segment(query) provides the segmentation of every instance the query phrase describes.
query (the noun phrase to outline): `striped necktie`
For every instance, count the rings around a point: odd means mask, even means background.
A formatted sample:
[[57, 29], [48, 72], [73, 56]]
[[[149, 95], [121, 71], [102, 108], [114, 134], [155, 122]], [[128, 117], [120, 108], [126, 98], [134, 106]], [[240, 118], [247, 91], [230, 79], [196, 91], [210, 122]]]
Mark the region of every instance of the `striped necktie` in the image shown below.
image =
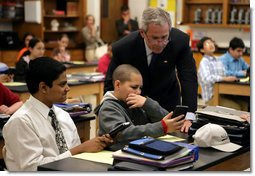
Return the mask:
[[68, 150], [68, 149], [63, 133], [60, 127], [59, 121], [57, 119], [55, 114], [53, 110], [52, 109], [49, 111], [49, 115], [52, 119], [51, 122], [52, 126], [55, 131], [55, 135], [56, 141], [60, 154], [63, 153]]

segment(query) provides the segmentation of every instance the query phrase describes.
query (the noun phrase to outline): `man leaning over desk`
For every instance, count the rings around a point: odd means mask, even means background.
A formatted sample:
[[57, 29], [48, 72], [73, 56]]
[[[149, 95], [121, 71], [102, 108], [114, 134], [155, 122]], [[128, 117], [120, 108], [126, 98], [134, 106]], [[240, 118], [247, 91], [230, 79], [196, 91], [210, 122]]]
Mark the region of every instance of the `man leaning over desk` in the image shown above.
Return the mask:
[[[188, 35], [177, 29], [172, 27], [171, 20], [169, 13], [160, 8], [149, 8], [144, 10], [142, 17], [141, 30], [133, 32], [114, 43], [113, 42], [112, 49], [113, 55], [109, 66], [105, 81], [105, 92], [108, 91], [113, 90], [112, 75], [116, 67], [122, 64], [130, 64], [139, 70], [143, 78], [142, 96], [148, 96], [157, 101], [162, 107], [170, 112], [174, 110], [176, 105], [181, 104], [189, 106], [189, 113], [187, 113], [186, 119], [195, 119], [194, 113], [197, 109], [197, 88], [198, 90], [197, 76], [195, 63], [189, 44], [189, 39]], [[181, 131], [188, 131], [189, 125], [184, 125]]]
[[45, 57], [41, 57], [29, 62], [29, 69], [26, 78], [27, 86], [31, 94], [30, 98], [26, 101], [20, 109], [13, 114], [3, 128], [3, 136], [5, 141], [5, 145], [3, 151], [4, 160], [9, 171], [36, 171], [38, 166], [47, 163], [69, 157], [84, 152], [97, 152], [102, 150], [109, 144], [113, 142], [109, 135], [104, 135], [81, 143], [75, 124], [68, 113], [54, 105], [54, 103], [65, 102], [67, 94], [70, 89], [68, 85], [67, 86], [66, 68], [63, 64], [51, 58]]

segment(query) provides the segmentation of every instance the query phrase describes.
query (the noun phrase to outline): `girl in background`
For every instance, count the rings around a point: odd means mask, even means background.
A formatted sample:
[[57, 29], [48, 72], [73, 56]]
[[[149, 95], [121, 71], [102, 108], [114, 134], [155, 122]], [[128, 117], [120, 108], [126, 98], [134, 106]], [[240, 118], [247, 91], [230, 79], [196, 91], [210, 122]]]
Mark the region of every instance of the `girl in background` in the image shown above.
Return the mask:
[[58, 40], [58, 47], [53, 50], [52, 55], [54, 59], [60, 62], [69, 62], [71, 59], [70, 53], [66, 49], [68, 46], [69, 42], [69, 38], [67, 34], [62, 34], [60, 38]]
[[28, 50], [29, 54], [25, 56], [22, 57], [16, 64], [16, 69], [14, 77], [14, 81], [19, 82], [25, 82], [25, 76], [28, 69], [28, 65], [30, 61], [36, 58], [44, 56], [45, 48], [44, 44], [40, 39], [34, 38], [30, 40]]
[[98, 66], [97, 71], [103, 73], [105, 75], [106, 75], [108, 68], [109, 65], [111, 60], [112, 54], [112, 48], [111, 43], [108, 43], [107, 49], [107, 53], [106, 53], [100, 58], [98, 62]]
[[28, 32], [29, 33], [25, 33], [23, 39], [23, 47], [19, 52], [17, 57], [17, 61], [19, 61], [24, 55], [27, 50], [28, 52], [28, 46], [31, 39], [35, 37], [34, 36], [33, 34]]

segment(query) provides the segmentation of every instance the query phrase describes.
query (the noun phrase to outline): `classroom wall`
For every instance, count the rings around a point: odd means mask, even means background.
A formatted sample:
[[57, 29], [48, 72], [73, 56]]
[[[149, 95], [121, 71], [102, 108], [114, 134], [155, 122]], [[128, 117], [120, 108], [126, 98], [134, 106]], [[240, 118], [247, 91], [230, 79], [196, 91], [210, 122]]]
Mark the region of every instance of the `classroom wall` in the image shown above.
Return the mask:
[[[246, 47], [250, 47], [251, 34], [250, 31], [245, 31], [241, 29], [231, 28], [192, 28], [193, 32], [195, 32], [196, 35], [201, 36], [203, 35], [212, 37], [220, 47], [228, 47], [229, 42], [234, 36], [239, 37], [243, 39], [246, 46]], [[147, 8], [149, 4], [149, 0], [139, 0], [139, 4], [137, 0], [129, 0], [129, 5], [132, 19], [133, 18], [137, 18], [139, 23], [140, 22], [142, 14], [143, 9]], [[176, 17], [176, 23], [180, 22], [182, 18], [182, 0], [177, 0], [176, 2], [177, 6]], [[177, 26], [179, 25], [175, 26], [180, 29], [185, 32], [186, 32], [187, 29], [191, 29], [187, 26]]]
[[130, 14], [132, 19], [137, 19], [137, 20], [139, 23], [140, 24], [142, 14], [143, 10], [140, 9], [144, 9], [148, 7], [148, 0], [139, 0], [139, 4], [137, 0], [129, 0]]
[[84, 14], [85, 17], [88, 14], [92, 14], [95, 18], [95, 23], [98, 29], [98, 32], [100, 32], [100, 19], [101, 15], [100, 4], [100, 0], [87, 0], [87, 14]]
[[[235, 36], [242, 38], [244, 40], [246, 47], [250, 47], [251, 34], [250, 31], [248, 32], [239, 29], [223, 28], [192, 28], [192, 29], [196, 34], [197, 35], [204, 35], [212, 37], [220, 47], [228, 47], [228, 43], [231, 38]], [[132, 18], [137, 19], [140, 24], [143, 9], [147, 8], [149, 4], [149, 0], [128, 0], [129, 4], [131, 15]], [[100, 10], [100, 0], [88, 0], [87, 3], [87, 12], [88, 14], [92, 14], [95, 16], [96, 22], [96, 26], [98, 27], [98, 31], [101, 31], [99, 30], [100, 24], [100, 15], [101, 17]], [[182, 5], [182, 0], [176, 0], [177, 3], [176, 22], [180, 21], [182, 17], [181, 11]], [[12, 24], [10, 23], [2, 23], [1, 21], [0, 30], [1, 31], [12, 31]], [[176, 26], [185, 32], [187, 29], [191, 29], [187, 26]], [[251, 4], [252, 6], [252, 1]], [[84, 16], [86, 15], [85, 13]]]

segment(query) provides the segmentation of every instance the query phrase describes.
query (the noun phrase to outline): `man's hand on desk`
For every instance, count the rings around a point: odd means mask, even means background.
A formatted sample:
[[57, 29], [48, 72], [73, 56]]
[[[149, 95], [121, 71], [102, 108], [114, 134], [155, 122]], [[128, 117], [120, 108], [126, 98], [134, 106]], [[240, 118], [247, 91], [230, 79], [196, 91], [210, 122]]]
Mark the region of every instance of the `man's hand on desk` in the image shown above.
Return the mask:
[[231, 82], [238, 81], [238, 78], [234, 76], [225, 76], [227, 77], [223, 77], [223, 81]]
[[245, 120], [249, 123], [250, 123], [250, 114], [248, 113], [244, 113], [246, 114], [241, 114], [240, 117]]
[[186, 133], [188, 133], [190, 126], [191, 128], [192, 122], [189, 120], [185, 120], [183, 125], [181, 129], [181, 132]]
[[78, 146], [74, 147], [75, 148], [70, 149], [71, 154], [73, 155], [85, 152], [98, 152], [102, 150], [109, 145], [113, 143], [113, 141], [109, 134], [107, 134], [105, 135], [96, 137], [90, 140], [88, 140], [84, 142]]

